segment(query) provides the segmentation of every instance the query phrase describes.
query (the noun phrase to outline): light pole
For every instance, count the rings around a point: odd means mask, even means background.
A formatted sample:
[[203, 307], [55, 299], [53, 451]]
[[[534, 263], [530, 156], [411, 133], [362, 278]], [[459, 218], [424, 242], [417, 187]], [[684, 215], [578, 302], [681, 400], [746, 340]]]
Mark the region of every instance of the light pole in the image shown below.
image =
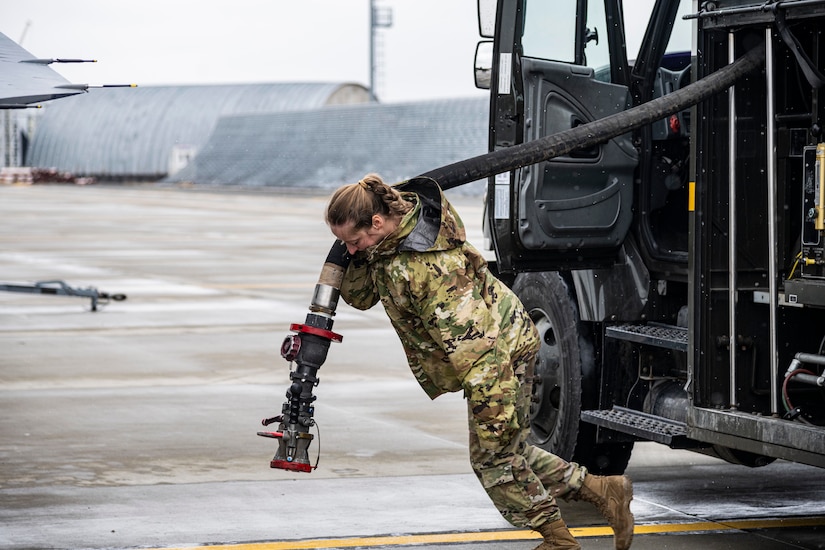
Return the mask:
[[392, 20], [393, 16], [391, 8], [378, 6], [376, 0], [370, 0], [370, 80], [369, 87], [370, 93], [375, 100], [377, 100], [377, 67], [378, 63], [377, 58], [377, 28], [388, 28], [392, 26]]

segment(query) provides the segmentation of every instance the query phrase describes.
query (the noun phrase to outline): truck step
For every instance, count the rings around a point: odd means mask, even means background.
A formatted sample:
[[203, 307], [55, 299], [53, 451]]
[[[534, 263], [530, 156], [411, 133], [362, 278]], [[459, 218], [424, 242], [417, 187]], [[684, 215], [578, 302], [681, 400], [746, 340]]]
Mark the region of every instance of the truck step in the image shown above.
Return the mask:
[[640, 325], [623, 324], [614, 326], [607, 326], [605, 330], [605, 336], [617, 339], [658, 347], [671, 349], [686, 352], [688, 344], [688, 335], [687, 328], [669, 325], [654, 324]]
[[643, 440], [649, 440], [664, 444], [674, 448], [691, 448], [687, 435], [687, 428], [684, 423], [618, 406], [614, 406], [611, 410], [594, 410], [581, 412], [581, 420], [598, 426], [633, 435]]

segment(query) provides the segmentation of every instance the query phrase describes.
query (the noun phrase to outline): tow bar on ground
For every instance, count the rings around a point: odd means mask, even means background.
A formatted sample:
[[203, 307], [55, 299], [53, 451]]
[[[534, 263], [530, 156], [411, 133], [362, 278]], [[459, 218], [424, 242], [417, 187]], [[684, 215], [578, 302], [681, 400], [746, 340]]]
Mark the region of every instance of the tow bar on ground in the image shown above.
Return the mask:
[[105, 305], [111, 300], [122, 301], [127, 298], [125, 294], [110, 294], [98, 291], [95, 287], [80, 288], [76, 288], [69, 285], [63, 281], [57, 280], [55, 281], [45, 281], [37, 282], [32, 285], [10, 284], [0, 283], [0, 291], [55, 295], [87, 297], [91, 299], [91, 311], [97, 311], [98, 304]]

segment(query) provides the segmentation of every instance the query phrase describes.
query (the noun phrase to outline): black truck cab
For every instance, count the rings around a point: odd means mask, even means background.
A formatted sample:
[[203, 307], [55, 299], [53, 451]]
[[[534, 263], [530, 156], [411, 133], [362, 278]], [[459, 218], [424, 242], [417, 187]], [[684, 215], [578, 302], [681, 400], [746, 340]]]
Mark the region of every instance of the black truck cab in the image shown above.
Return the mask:
[[682, 91], [689, 95], [745, 56], [763, 55], [759, 68], [737, 78], [733, 86], [596, 144], [490, 177], [485, 202], [485, 229], [500, 277], [510, 283], [530, 312], [543, 338], [534, 387], [533, 440], [538, 445], [603, 473], [619, 473], [625, 469], [635, 441], [652, 441], [714, 455], [734, 463], [760, 467], [780, 458], [825, 467], [825, 137], [822, 133], [825, 54], [825, 0], [762, 1], [479, 0], [480, 43], [476, 63], [477, 84], [490, 89], [490, 152], [510, 148], [584, 125], [598, 129], [600, 121]]

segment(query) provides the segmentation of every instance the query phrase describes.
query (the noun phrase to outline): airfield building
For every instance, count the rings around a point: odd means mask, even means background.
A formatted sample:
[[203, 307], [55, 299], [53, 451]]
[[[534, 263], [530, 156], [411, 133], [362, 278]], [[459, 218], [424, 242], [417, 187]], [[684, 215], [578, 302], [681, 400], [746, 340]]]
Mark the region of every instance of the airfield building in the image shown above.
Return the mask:
[[187, 86], [93, 89], [88, 93], [46, 104], [26, 156], [26, 166], [106, 181], [158, 181], [215, 185], [303, 187], [331, 187], [358, 179], [368, 172], [377, 172], [390, 182], [400, 181], [431, 169], [486, 152], [487, 134], [487, 100], [482, 97], [378, 105], [362, 85], [341, 83], [278, 83], [272, 84]]

